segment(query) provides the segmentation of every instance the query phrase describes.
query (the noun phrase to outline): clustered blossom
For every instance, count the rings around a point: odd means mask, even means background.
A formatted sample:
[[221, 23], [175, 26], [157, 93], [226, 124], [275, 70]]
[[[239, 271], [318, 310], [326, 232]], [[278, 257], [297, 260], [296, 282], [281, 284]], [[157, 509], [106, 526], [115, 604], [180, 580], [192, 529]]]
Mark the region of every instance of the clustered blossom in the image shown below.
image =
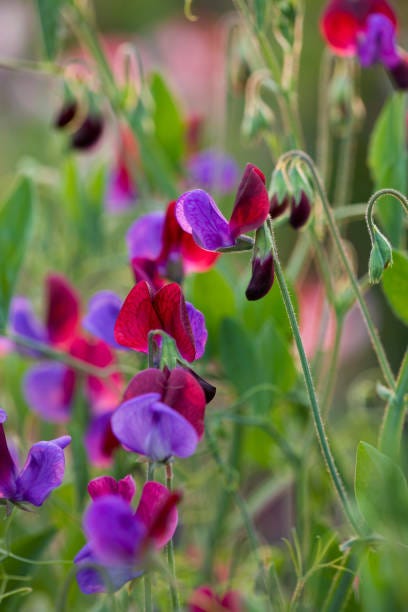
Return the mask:
[[172, 492], [158, 482], [148, 481], [144, 485], [137, 509], [133, 510], [131, 503], [136, 491], [136, 486], [132, 477], [129, 475], [118, 481], [109, 476], [103, 476], [90, 482], [88, 486], [88, 491], [93, 501], [85, 513], [83, 520], [83, 526], [87, 542], [74, 559], [77, 569], [76, 577], [81, 591], [87, 594], [118, 590], [127, 582], [139, 576], [143, 573], [150, 551], [162, 549], [172, 537], [176, 529], [178, 520], [177, 505], [182, 497], [178, 491]]
[[398, 89], [408, 89], [408, 55], [399, 49], [396, 42], [397, 20], [394, 10], [387, 0], [331, 0], [327, 5], [323, 13], [321, 21], [321, 30], [327, 43], [334, 53], [343, 56], [349, 56], [356, 55], [363, 67], [368, 67], [378, 62], [386, 68]]
[[19, 469], [9, 451], [3, 425], [7, 418], [6, 412], [0, 408], [0, 498], [16, 504], [27, 503], [37, 506], [41, 506], [53, 490], [61, 484], [64, 476], [65, 466], [65, 461], [63, 449], [70, 444], [71, 440], [70, 436], [65, 436], [49, 441], [42, 441], [32, 445], [23, 468]]

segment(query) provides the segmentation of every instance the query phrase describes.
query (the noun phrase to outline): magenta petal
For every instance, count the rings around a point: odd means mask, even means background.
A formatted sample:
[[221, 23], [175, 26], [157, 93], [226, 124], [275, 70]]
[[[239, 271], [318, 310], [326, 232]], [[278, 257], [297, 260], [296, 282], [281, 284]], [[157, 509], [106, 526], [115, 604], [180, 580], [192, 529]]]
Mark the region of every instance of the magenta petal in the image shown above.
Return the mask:
[[164, 224], [165, 213], [160, 211], [156, 211], [142, 216], [133, 223], [126, 234], [126, 240], [130, 261], [135, 258], [142, 259], [147, 259], [154, 260], [158, 258], [162, 249], [162, 236]]
[[123, 498], [126, 502], [130, 503], [132, 500], [136, 491], [136, 485], [132, 475], [128, 475], [119, 481], [110, 476], [101, 476], [90, 481], [88, 485], [88, 490], [89, 494], [93, 500], [106, 495], [118, 495]]
[[239, 186], [229, 226], [231, 234], [235, 239], [241, 234], [258, 229], [268, 217], [270, 206], [268, 193], [265, 186], [265, 178], [262, 172], [257, 167], [252, 164], [247, 164]]
[[107, 412], [96, 416], [91, 419], [86, 432], [84, 441], [89, 460], [92, 465], [104, 468], [112, 465], [114, 451], [121, 445], [112, 432], [110, 420], [112, 412]]
[[114, 413], [112, 417], [112, 428], [114, 433], [124, 446], [133, 451], [149, 457], [154, 461], [163, 461], [172, 456], [187, 457], [193, 454], [198, 442], [198, 436], [193, 426], [182, 416], [166, 405], [159, 401], [161, 395], [153, 393], [149, 393], [129, 400], [121, 405]]
[[88, 311], [82, 322], [83, 327], [95, 336], [103, 340], [109, 345], [114, 348], [123, 350], [124, 348], [115, 341], [114, 334], [114, 328], [122, 303], [121, 298], [113, 292], [109, 291], [100, 291], [93, 296], [89, 302], [88, 307]]
[[130, 505], [119, 496], [113, 495], [106, 495], [93, 502], [86, 512], [83, 521], [84, 530], [90, 545], [98, 561], [104, 564], [114, 566], [132, 566], [137, 562], [140, 549], [146, 533], [144, 525], [136, 519]]
[[[170, 491], [163, 485], [157, 482], [149, 481], [144, 485], [138, 507], [135, 516], [139, 520], [145, 525], [147, 533], [150, 531], [169, 499], [171, 495]], [[153, 535], [153, 539], [155, 546], [159, 549], [163, 547], [170, 541], [174, 534], [177, 526], [178, 518], [177, 508], [175, 506], [169, 509], [168, 515], [165, 518], [165, 524], [158, 534]]]
[[9, 451], [3, 425], [7, 418], [7, 414], [4, 410], [0, 409], [0, 498], [13, 499], [15, 495], [16, 485], [15, 486], [16, 474], [16, 467]]
[[193, 335], [196, 353], [195, 354], [195, 360], [201, 358], [204, 353], [207, 340], [208, 334], [205, 323], [205, 318], [203, 314], [190, 303], [186, 301], [186, 307], [192, 331]]
[[116, 567], [102, 566], [99, 572], [97, 568], [89, 567], [80, 567], [89, 564], [98, 565], [98, 561], [91, 547], [87, 543], [78, 553], [74, 559], [74, 563], [78, 566], [76, 576], [79, 588], [83, 593], [88, 594], [100, 593], [108, 591], [116, 591], [122, 587], [125, 583], [141, 575], [141, 571], [135, 571], [133, 567], [129, 566], [122, 566]]
[[34, 366], [28, 370], [24, 378], [23, 387], [24, 396], [29, 406], [33, 410], [46, 420], [53, 422], [65, 422], [69, 420], [72, 395], [67, 387], [69, 384], [69, 370], [62, 364], [54, 362], [46, 362]]
[[34, 444], [30, 450], [24, 467], [16, 481], [16, 491], [15, 500], [28, 502], [36, 506], [40, 506], [52, 491], [62, 483], [65, 469], [65, 460], [64, 453], [61, 447], [52, 441], [48, 442], [41, 442]]
[[134, 205], [137, 195], [136, 189], [131, 175], [126, 165], [123, 161], [120, 161], [116, 167], [111, 171], [108, 180], [105, 202], [107, 210], [112, 213], [119, 213], [127, 210]]
[[231, 235], [228, 222], [219, 210], [211, 196], [201, 189], [197, 189], [185, 193], [177, 200], [176, 207], [176, 216], [179, 223], [183, 230], [192, 235], [197, 244], [201, 247], [210, 251], [214, 251], [222, 247], [232, 246], [235, 242]]

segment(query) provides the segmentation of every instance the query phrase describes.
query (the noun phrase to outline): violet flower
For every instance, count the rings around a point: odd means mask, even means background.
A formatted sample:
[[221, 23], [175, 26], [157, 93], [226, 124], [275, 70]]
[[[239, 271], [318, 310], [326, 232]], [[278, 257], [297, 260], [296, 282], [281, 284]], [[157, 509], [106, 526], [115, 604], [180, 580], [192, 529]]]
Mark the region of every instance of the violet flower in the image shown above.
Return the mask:
[[35, 506], [41, 506], [53, 490], [61, 484], [63, 480], [65, 467], [65, 461], [63, 449], [71, 442], [71, 436], [63, 436], [54, 440], [38, 442], [32, 446], [28, 454], [24, 467], [20, 471], [11, 455], [8, 447], [3, 425], [7, 418], [6, 412], [0, 409], [0, 497], [15, 504], [29, 503]]
[[194, 154], [189, 159], [187, 163], [188, 181], [189, 185], [194, 186], [199, 186], [203, 189], [220, 193], [222, 195], [228, 194], [232, 192], [236, 186], [239, 178], [239, 170], [238, 165], [233, 158], [219, 151], [213, 150], [205, 150]]
[[269, 202], [268, 195], [265, 185], [265, 178], [262, 172], [252, 164], [247, 164], [246, 168], [238, 189], [232, 214], [229, 222], [224, 217], [209, 194], [199, 188], [185, 193], [177, 200], [176, 209], [176, 217], [183, 230], [191, 235], [200, 247], [210, 251], [215, 251], [236, 245], [239, 236], [249, 231], [254, 230], [261, 226], [269, 214]]
[[172, 455], [184, 458], [193, 454], [204, 431], [204, 417], [206, 398], [200, 383], [186, 369], [178, 368], [171, 371], [167, 369], [163, 371], [151, 368], [141, 372], [133, 378], [124, 395], [124, 403], [119, 406], [113, 414], [111, 421], [113, 433], [127, 449], [149, 457], [153, 461], [167, 461]]
[[117, 482], [112, 477], [104, 476], [89, 483], [88, 490], [94, 501], [86, 512], [83, 521], [84, 530], [87, 538], [87, 544], [79, 551], [74, 560], [78, 567], [77, 580], [79, 587], [83, 593], [87, 594], [103, 592], [107, 590], [116, 591], [127, 582], [139, 576], [143, 573], [147, 555], [151, 549], [160, 550], [173, 537], [178, 521], [178, 515], [176, 507], [181, 498], [180, 493], [170, 491], [160, 483], [148, 482], [144, 485], [137, 509], [135, 513], [130, 504], [136, 489], [133, 479], [129, 476]]

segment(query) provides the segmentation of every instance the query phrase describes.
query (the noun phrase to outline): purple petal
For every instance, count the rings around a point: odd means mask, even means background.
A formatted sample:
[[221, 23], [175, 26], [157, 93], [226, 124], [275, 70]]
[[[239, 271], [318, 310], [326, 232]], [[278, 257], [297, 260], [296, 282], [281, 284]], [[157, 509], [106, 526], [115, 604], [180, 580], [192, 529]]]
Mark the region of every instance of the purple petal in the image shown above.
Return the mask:
[[190, 303], [186, 301], [186, 306], [189, 319], [194, 339], [195, 347], [196, 350], [195, 359], [201, 358], [204, 353], [207, 340], [208, 334], [205, 323], [205, 318], [203, 314]]
[[70, 412], [72, 393], [70, 372], [63, 364], [52, 362], [47, 362], [33, 366], [28, 370], [24, 378], [23, 385], [23, 390], [25, 398], [30, 408], [46, 420], [57, 423], [69, 421], [70, 416]]
[[211, 196], [201, 189], [195, 189], [184, 194], [177, 200], [176, 207], [176, 216], [179, 223], [183, 230], [192, 235], [197, 244], [201, 247], [210, 251], [214, 251], [222, 247], [232, 246], [235, 242], [231, 235], [228, 222], [219, 210]]
[[113, 292], [109, 291], [100, 291], [92, 297], [88, 304], [88, 311], [82, 322], [83, 327], [92, 334], [101, 339], [114, 348], [123, 350], [124, 347], [120, 345], [115, 341], [114, 334], [114, 328], [118, 314], [121, 308], [122, 302], [121, 298]]
[[52, 491], [62, 483], [65, 469], [65, 460], [64, 453], [60, 445], [52, 441], [46, 442], [43, 441], [33, 445], [29, 452], [25, 465], [22, 470], [16, 481], [16, 491], [15, 500], [28, 502], [36, 506], [40, 506]]
[[140, 549], [146, 534], [146, 530], [143, 524], [135, 518], [133, 511], [130, 505], [117, 495], [108, 495], [96, 499], [86, 511], [83, 522], [84, 530], [92, 550], [100, 563], [112, 566], [132, 566], [137, 562]]
[[[14, 334], [22, 336], [30, 340], [43, 343], [48, 343], [48, 335], [45, 326], [38, 320], [33, 311], [31, 302], [27, 299], [23, 297], [14, 297], [11, 303], [9, 324], [11, 330]], [[22, 348], [17, 345], [17, 349], [20, 353], [36, 357], [41, 356], [41, 353], [32, 349]]]
[[74, 559], [74, 563], [78, 565], [78, 570], [76, 576], [79, 588], [84, 594], [91, 594], [109, 591], [116, 591], [122, 587], [125, 583], [141, 575], [142, 572], [136, 571], [130, 566], [124, 566], [114, 567], [102, 566], [99, 572], [97, 568], [87, 567], [81, 568], [82, 565], [93, 564], [98, 565], [97, 559], [88, 543], [78, 553]]
[[366, 32], [362, 35], [358, 45], [358, 56], [363, 67], [369, 67], [377, 62], [381, 62], [387, 68], [392, 69], [399, 63], [399, 57], [395, 39], [395, 27], [389, 18], [384, 15], [378, 14], [373, 14], [368, 17], [366, 24]]
[[114, 413], [112, 417], [112, 428], [114, 433], [124, 446], [133, 451], [149, 457], [154, 461], [162, 461], [172, 456], [187, 457], [193, 454], [198, 442], [198, 437], [194, 428], [185, 418], [165, 404], [159, 401], [160, 395], [156, 393], [149, 393], [131, 399], [123, 403]]
[[161, 211], [155, 211], [141, 217], [134, 222], [129, 229], [126, 235], [126, 241], [130, 260], [137, 258], [154, 260], [158, 258], [162, 249], [162, 236], [164, 224], [165, 213]]
[[7, 414], [4, 410], [0, 409], [0, 498], [13, 499], [15, 495], [16, 485], [15, 486], [16, 474], [16, 466], [11, 455], [8, 447], [3, 425], [7, 418]]
[[198, 185], [205, 190], [218, 192], [222, 194], [227, 194], [231, 192], [236, 188], [239, 177], [239, 169], [237, 164], [233, 158], [219, 151], [211, 150], [206, 150], [193, 155], [188, 162], [189, 183], [194, 187]]
[[108, 467], [112, 464], [114, 451], [121, 445], [114, 435], [111, 428], [111, 418], [112, 412], [107, 412], [91, 418], [84, 439], [89, 461], [94, 465], [98, 467]]

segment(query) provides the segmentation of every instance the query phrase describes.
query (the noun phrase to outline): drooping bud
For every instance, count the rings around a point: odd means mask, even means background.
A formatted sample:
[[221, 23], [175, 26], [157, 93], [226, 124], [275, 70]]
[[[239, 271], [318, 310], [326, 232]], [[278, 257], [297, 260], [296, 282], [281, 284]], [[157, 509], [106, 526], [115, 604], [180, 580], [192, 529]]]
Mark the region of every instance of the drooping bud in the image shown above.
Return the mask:
[[369, 261], [369, 278], [372, 285], [380, 282], [384, 271], [389, 265], [392, 265], [392, 248], [387, 238], [378, 229], [374, 224], [373, 229], [373, 241]]
[[104, 126], [102, 115], [94, 113], [96, 114], [89, 114], [75, 133], [71, 136], [70, 143], [71, 147], [78, 150], [87, 150], [97, 143], [102, 134]]
[[252, 275], [245, 293], [246, 297], [249, 301], [254, 301], [260, 299], [266, 295], [272, 287], [274, 279], [274, 263], [272, 253], [272, 247], [268, 230], [263, 225], [257, 230], [253, 254], [252, 265]]
[[63, 129], [69, 125], [77, 115], [78, 105], [76, 101], [72, 100], [65, 103], [57, 113], [54, 119], [53, 124], [56, 129]]
[[204, 393], [207, 404], [210, 403], [216, 394], [216, 387], [210, 383], [205, 379], [199, 375], [192, 369], [182, 365], [182, 367], [188, 371], [197, 381], [200, 385]]
[[307, 194], [302, 190], [300, 196], [298, 203], [295, 197], [292, 198], [291, 206], [291, 210], [289, 218], [289, 222], [294, 229], [298, 229], [304, 226], [307, 222], [309, 218], [311, 210], [311, 206], [309, 198]]
[[269, 192], [270, 196], [270, 215], [273, 219], [278, 217], [285, 212], [289, 205], [291, 200], [290, 195], [288, 195], [288, 185], [284, 174], [281, 169], [275, 169], [273, 174]]
[[404, 52], [400, 54], [399, 62], [392, 68], [388, 69], [388, 73], [394, 85], [397, 90], [408, 90], [408, 54]]

